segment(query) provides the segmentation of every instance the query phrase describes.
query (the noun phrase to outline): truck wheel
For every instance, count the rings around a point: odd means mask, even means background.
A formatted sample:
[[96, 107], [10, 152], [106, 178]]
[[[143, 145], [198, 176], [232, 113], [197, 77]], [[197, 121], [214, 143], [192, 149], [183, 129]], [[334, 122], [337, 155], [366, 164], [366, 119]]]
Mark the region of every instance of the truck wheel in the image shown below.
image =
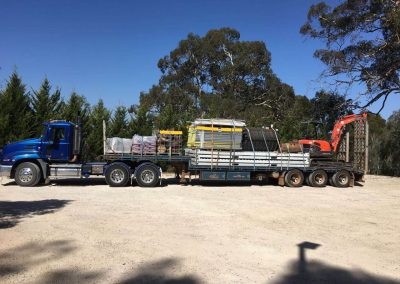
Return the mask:
[[136, 179], [139, 186], [144, 187], [154, 187], [158, 184], [159, 180], [159, 173], [157, 168], [153, 166], [149, 165], [145, 165], [145, 166], [140, 167], [136, 173]]
[[129, 173], [128, 169], [124, 166], [120, 164], [114, 164], [107, 168], [106, 172], [105, 173], [105, 177], [107, 184], [111, 187], [123, 187], [127, 185], [129, 181]]
[[349, 172], [345, 170], [341, 170], [337, 172], [332, 176], [332, 184], [336, 187], [344, 188], [349, 186], [351, 177]]
[[294, 169], [287, 172], [284, 179], [285, 179], [285, 184], [290, 187], [298, 187], [302, 186], [304, 180], [304, 176], [302, 172], [300, 170]]
[[308, 180], [310, 186], [315, 187], [325, 187], [328, 181], [328, 177], [327, 173], [323, 170], [315, 170], [309, 175]]
[[41, 172], [39, 167], [35, 164], [31, 162], [24, 162], [17, 166], [15, 173], [15, 177], [14, 178], [17, 184], [21, 186], [36, 186], [39, 182], [41, 178]]

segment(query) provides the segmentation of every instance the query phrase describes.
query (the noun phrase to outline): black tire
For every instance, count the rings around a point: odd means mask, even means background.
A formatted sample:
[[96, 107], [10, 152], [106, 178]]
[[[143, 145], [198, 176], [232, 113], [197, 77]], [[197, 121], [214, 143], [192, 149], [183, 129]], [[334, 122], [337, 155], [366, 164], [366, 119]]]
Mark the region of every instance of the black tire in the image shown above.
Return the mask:
[[290, 187], [299, 187], [303, 185], [304, 179], [304, 175], [301, 171], [297, 169], [294, 169], [287, 172], [284, 178], [285, 182], [286, 185]]
[[350, 173], [346, 170], [341, 170], [337, 172], [332, 176], [332, 183], [335, 187], [344, 188], [349, 186], [350, 184], [351, 177]]
[[129, 172], [128, 168], [124, 165], [120, 164], [115, 164], [108, 167], [105, 173], [105, 179], [107, 183], [110, 187], [123, 187], [127, 185], [130, 179]]
[[159, 171], [156, 166], [148, 165], [144, 165], [139, 168], [136, 173], [136, 180], [139, 186], [144, 187], [155, 187], [159, 182]]
[[31, 162], [24, 162], [17, 166], [14, 178], [17, 184], [21, 186], [26, 186], [26, 187], [30, 186], [32, 187], [37, 185], [41, 179], [41, 171], [38, 165], [35, 164]]
[[328, 177], [327, 173], [323, 170], [314, 170], [308, 177], [308, 182], [310, 186], [315, 187], [324, 187], [327, 185], [328, 181]]

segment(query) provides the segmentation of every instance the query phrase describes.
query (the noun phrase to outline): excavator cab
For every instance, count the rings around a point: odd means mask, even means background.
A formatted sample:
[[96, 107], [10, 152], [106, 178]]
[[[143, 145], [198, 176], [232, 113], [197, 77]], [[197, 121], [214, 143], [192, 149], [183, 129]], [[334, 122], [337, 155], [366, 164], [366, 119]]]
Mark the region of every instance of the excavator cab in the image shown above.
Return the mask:
[[333, 154], [330, 143], [325, 140], [325, 136], [322, 131], [323, 123], [319, 121], [311, 120], [302, 122], [302, 138], [298, 141], [302, 146], [304, 152], [308, 152], [313, 157], [325, 157], [330, 158]]

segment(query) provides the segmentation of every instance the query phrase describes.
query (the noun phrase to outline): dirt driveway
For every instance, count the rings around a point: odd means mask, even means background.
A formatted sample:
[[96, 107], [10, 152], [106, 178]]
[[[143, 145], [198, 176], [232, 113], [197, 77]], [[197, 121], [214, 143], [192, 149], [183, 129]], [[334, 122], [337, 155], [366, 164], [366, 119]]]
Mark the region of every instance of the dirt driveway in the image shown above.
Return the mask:
[[0, 185], [0, 283], [232, 283], [400, 283], [400, 178], [368, 176], [365, 187], [342, 189], [330, 187], [319, 189], [307, 187], [291, 189], [274, 186], [195, 186], [169, 185], [165, 187], [148, 189], [136, 187], [110, 188], [100, 180], [82, 182], [59, 182], [55, 185], [36, 188], [22, 188], [12, 184]]

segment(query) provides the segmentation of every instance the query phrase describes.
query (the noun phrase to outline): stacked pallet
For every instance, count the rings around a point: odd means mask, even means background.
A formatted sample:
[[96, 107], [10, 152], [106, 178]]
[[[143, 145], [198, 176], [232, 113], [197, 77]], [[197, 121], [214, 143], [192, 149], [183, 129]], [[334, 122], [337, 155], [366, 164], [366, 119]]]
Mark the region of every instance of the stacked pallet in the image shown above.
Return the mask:
[[157, 150], [158, 154], [161, 154], [178, 155], [182, 154], [182, 131], [168, 130], [160, 130], [157, 136]]
[[202, 150], [198, 149], [186, 149], [186, 153], [191, 159], [191, 164], [196, 166], [213, 167], [255, 167], [259, 168], [280, 167], [306, 167], [310, 166], [310, 160], [309, 153], [281, 153], [277, 152], [251, 151], [241, 151], [235, 152]]
[[132, 139], [132, 147], [131, 152], [134, 154], [146, 155], [149, 154], [156, 154], [157, 146], [157, 136], [143, 136], [137, 135], [135, 134]]
[[187, 147], [195, 149], [204, 149], [227, 150], [241, 150], [242, 135], [243, 129], [245, 127], [245, 123], [241, 121], [226, 119], [196, 119], [189, 128], [188, 140]]

